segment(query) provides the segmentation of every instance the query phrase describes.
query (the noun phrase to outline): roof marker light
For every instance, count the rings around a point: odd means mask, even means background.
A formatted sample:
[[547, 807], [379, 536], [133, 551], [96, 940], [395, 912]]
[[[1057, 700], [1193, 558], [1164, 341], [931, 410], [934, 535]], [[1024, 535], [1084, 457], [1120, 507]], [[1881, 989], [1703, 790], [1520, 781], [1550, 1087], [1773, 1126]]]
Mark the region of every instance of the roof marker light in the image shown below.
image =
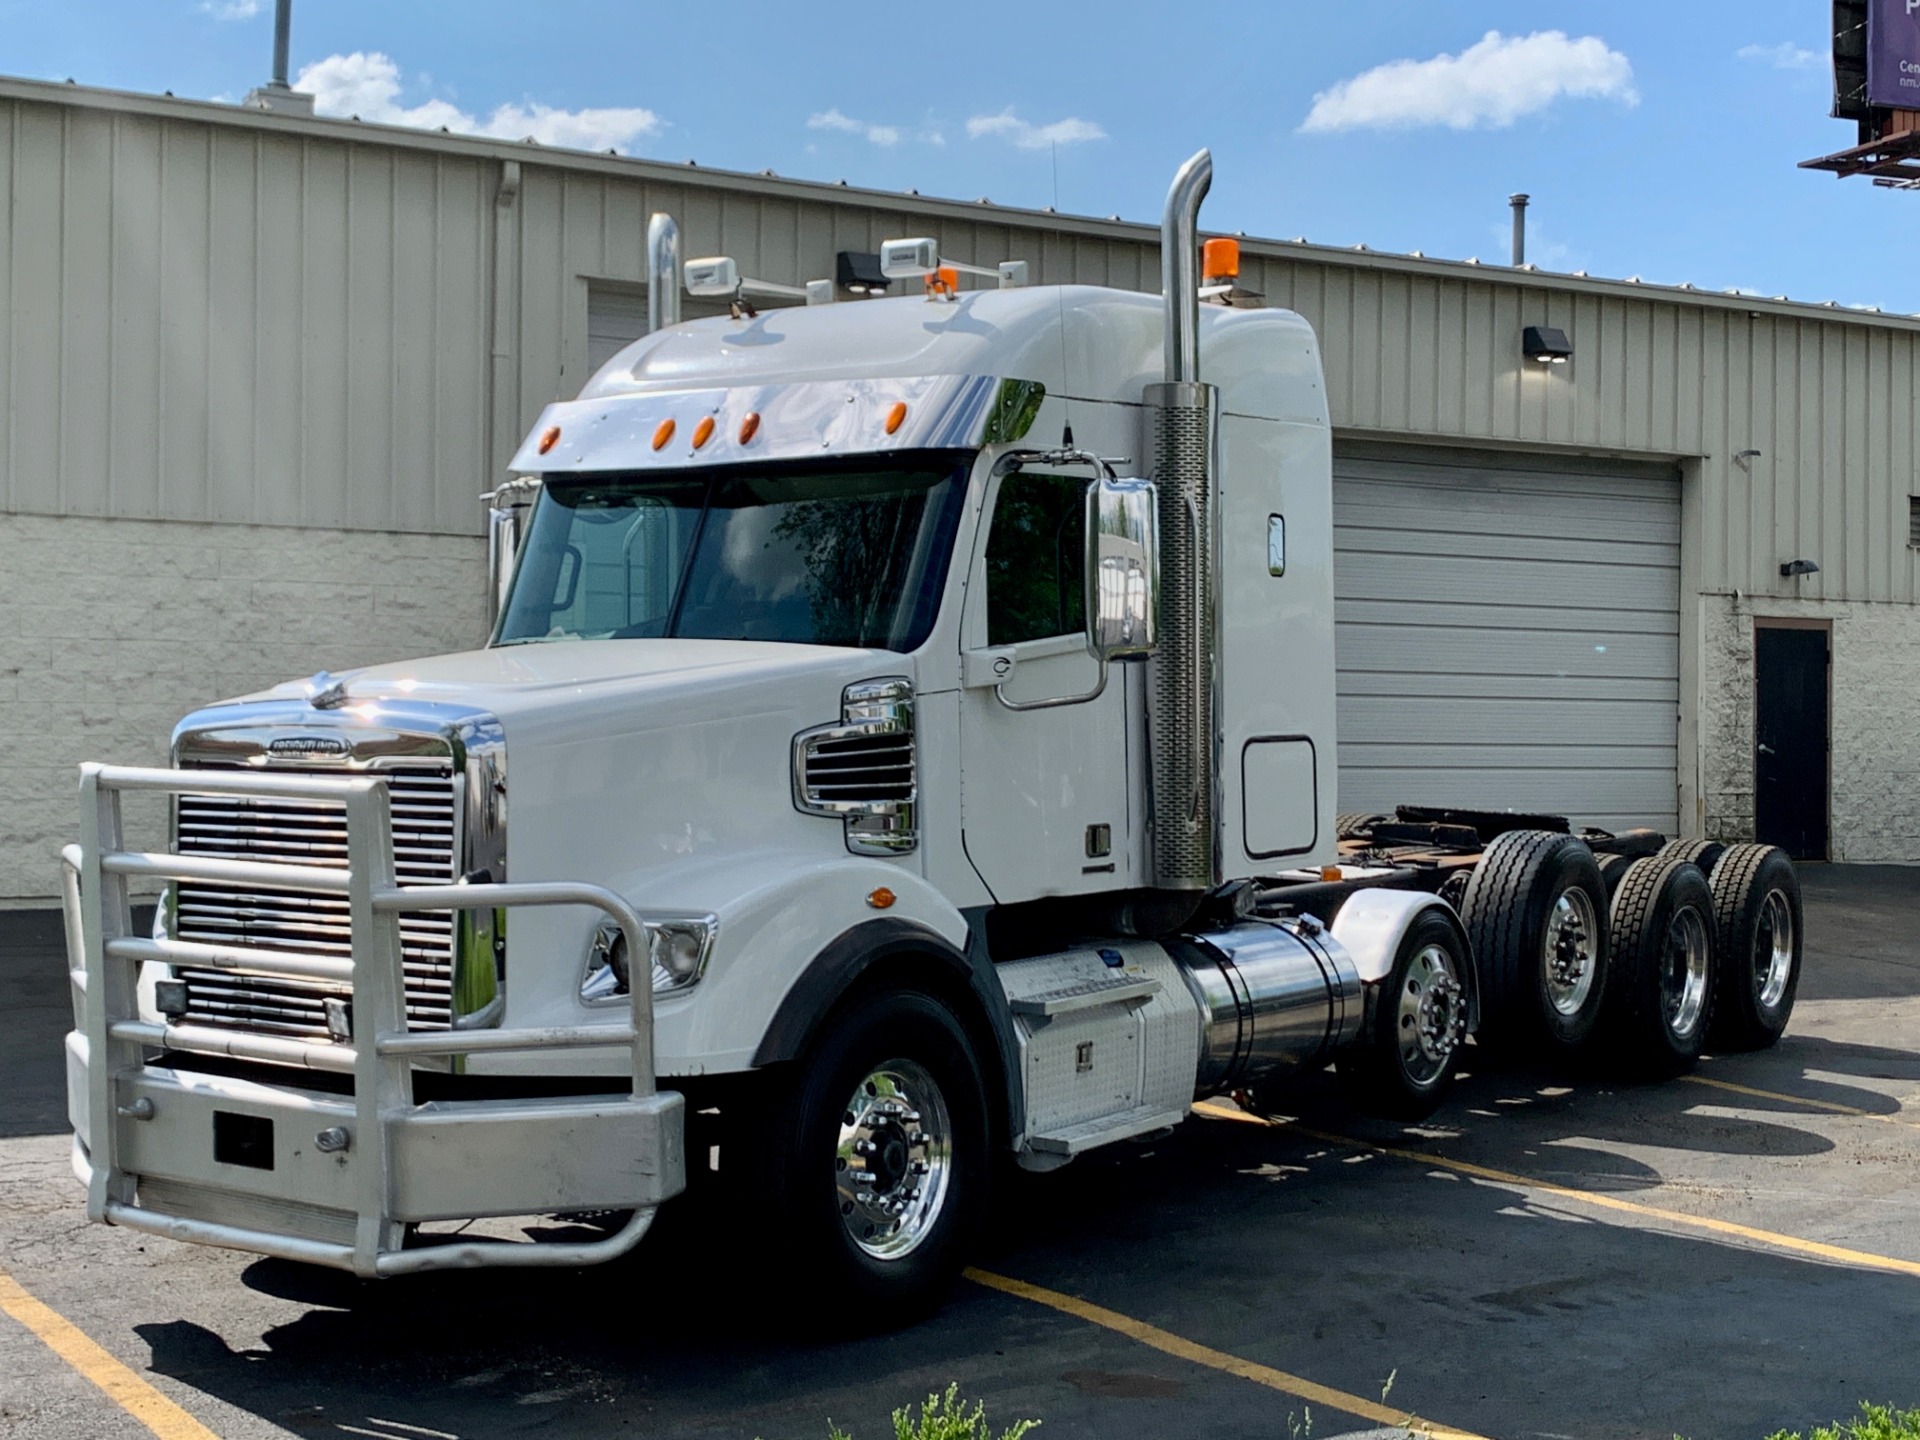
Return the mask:
[[895, 434], [901, 427], [907, 415], [908, 407], [904, 401], [896, 401], [889, 410], [885, 423], [885, 432], [889, 435]]
[[675, 431], [675, 421], [670, 417], [661, 421], [655, 430], [652, 442], [652, 447], [656, 452], [664, 448], [671, 440]]
[[749, 412], [741, 421], [738, 434], [738, 443], [743, 446], [751, 442], [757, 432], [760, 422], [759, 412]]
[[1203, 283], [1237, 279], [1240, 273], [1240, 247], [1237, 240], [1227, 237], [1217, 237], [1206, 241], [1202, 247], [1202, 265]]
[[693, 433], [692, 444], [695, 450], [702, 448], [712, 436], [715, 426], [713, 416], [706, 416], [699, 421]]
[[561, 426], [551, 426], [541, 435], [537, 448], [539, 454], [544, 455], [552, 450], [561, 438]]

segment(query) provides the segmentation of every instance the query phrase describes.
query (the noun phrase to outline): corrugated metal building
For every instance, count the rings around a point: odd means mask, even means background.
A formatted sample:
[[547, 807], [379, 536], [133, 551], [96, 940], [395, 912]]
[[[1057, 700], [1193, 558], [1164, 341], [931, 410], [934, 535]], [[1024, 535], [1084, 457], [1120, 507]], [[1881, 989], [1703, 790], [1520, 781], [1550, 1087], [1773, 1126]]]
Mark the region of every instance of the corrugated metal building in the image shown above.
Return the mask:
[[[532, 418], [645, 326], [643, 234], [651, 210], [675, 214], [690, 253], [732, 253], [746, 272], [789, 284], [832, 273], [835, 252], [928, 232], [960, 260], [1027, 259], [1035, 281], [1158, 287], [1154, 228], [18, 80], [0, 83], [0, 578], [12, 623], [0, 639], [0, 899], [50, 895], [54, 848], [72, 829], [71, 764], [83, 758], [158, 761], [171, 720], [194, 703], [300, 673], [474, 644], [484, 627], [479, 491], [494, 481]], [[1791, 790], [1802, 850], [1856, 860], [1920, 860], [1920, 768], [1899, 736], [1920, 676], [1914, 416], [1920, 319], [1503, 268], [1247, 239], [1244, 283], [1312, 321], [1324, 347], [1335, 432], [1343, 809], [1408, 800], [1556, 809], [1593, 824], [1647, 823], [1732, 837], [1778, 827]], [[1521, 354], [1525, 325], [1558, 325], [1573, 339], [1572, 363], [1541, 366]]]

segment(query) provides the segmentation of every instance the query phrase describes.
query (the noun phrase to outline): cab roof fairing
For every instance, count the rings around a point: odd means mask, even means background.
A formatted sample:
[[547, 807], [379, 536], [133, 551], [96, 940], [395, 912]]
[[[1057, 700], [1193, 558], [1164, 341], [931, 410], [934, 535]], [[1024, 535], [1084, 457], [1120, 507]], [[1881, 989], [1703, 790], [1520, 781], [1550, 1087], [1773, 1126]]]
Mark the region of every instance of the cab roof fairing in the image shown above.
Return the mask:
[[[1162, 378], [1163, 304], [1159, 296], [1099, 287], [1071, 286], [969, 291], [950, 303], [908, 297], [764, 310], [749, 320], [715, 317], [684, 322], [640, 339], [622, 350], [590, 380], [577, 400], [548, 407], [512, 464], [522, 474], [622, 468], [602, 446], [566, 432], [592, 423], [602, 434], [636, 436], [647, 417], [676, 419], [672, 441], [645, 456], [645, 467], [721, 459], [719, 441], [733, 435], [720, 420], [756, 410], [752, 399], [780, 388], [826, 385], [838, 390], [840, 405], [856, 392], [855, 410], [907, 400], [910, 420], [927, 381], [1011, 377], [1039, 382], [1049, 396], [1096, 402], [1140, 403], [1146, 386]], [[1226, 413], [1326, 427], [1329, 419], [1316, 339], [1309, 325], [1294, 312], [1200, 307], [1201, 376], [1219, 388]], [[715, 442], [697, 455], [690, 449], [691, 430], [705, 413], [716, 415]], [[538, 454], [537, 439], [558, 423], [563, 434], [548, 455]], [[835, 453], [816, 433], [807, 454]], [[917, 448], [895, 436], [885, 449]], [[851, 442], [858, 427], [844, 427], [841, 439]]]

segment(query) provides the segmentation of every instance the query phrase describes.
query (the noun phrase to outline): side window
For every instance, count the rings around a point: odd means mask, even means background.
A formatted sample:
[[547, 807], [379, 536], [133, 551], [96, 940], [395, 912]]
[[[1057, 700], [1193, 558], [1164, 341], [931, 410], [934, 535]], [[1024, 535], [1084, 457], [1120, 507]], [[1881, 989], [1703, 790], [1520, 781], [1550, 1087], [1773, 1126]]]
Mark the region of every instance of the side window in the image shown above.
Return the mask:
[[999, 488], [985, 554], [989, 645], [999, 645], [1084, 632], [1085, 479], [1020, 471], [1006, 477]]

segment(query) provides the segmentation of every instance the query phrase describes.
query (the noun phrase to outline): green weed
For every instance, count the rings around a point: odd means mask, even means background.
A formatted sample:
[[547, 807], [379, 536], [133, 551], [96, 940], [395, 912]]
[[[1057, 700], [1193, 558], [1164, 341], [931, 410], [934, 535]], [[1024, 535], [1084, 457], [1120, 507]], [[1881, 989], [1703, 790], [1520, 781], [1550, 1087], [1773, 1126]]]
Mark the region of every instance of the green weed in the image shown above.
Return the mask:
[[1818, 1427], [1808, 1436], [1803, 1437], [1799, 1432], [1778, 1431], [1767, 1440], [1920, 1440], [1920, 1408], [1902, 1411], [1891, 1407], [1862, 1403], [1859, 1417], [1829, 1426]]
[[[949, 1385], [944, 1394], [930, 1394], [920, 1406], [917, 1419], [909, 1405], [891, 1413], [895, 1440], [1019, 1440], [1041, 1424], [1036, 1420], [1020, 1420], [994, 1436], [985, 1419], [983, 1402], [974, 1402], [970, 1410], [958, 1397], [958, 1386], [957, 1382]], [[853, 1440], [847, 1431], [833, 1425], [827, 1440]]]

